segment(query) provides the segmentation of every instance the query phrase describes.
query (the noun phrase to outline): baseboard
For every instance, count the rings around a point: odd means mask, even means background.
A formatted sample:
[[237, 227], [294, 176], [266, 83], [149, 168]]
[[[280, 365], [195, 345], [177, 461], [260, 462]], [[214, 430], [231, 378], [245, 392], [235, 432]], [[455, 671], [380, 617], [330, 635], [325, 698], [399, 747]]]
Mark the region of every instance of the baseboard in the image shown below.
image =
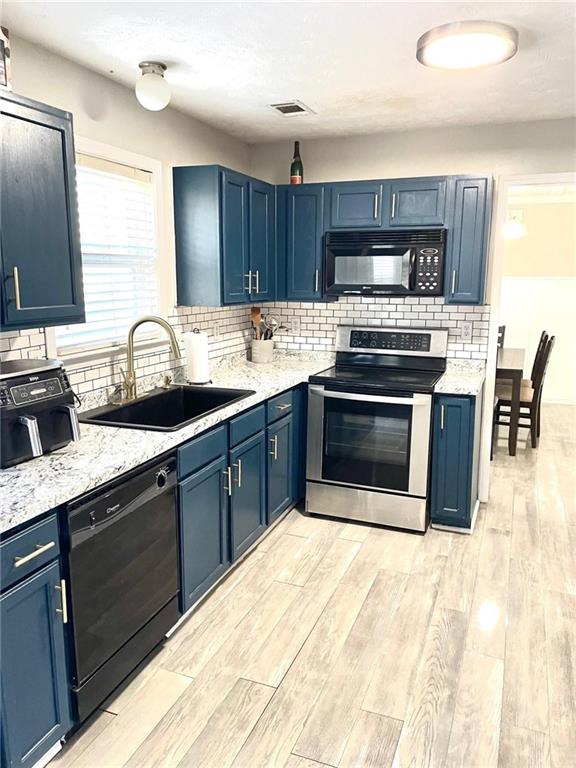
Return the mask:
[[452, 526], [435, 523], [431, 523], [431, 527], [438, 530], [443, 530], [445, 531], [470, 535], [474, 532], [477, 517], [479, 509], [480, 502], [478, 499], [475, 504], [470, 527], [466, 528], [467, 527]]

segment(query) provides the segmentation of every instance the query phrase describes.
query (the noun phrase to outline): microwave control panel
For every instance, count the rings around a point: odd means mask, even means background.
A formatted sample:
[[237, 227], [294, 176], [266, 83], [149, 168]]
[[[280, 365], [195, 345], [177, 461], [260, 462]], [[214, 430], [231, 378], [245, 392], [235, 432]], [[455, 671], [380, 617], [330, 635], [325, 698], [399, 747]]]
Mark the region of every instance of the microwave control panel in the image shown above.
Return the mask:
[[412, 352], [429, 352], [431, 341], [429, 333], [410, 333], [386, 331], [374, 331], [352, 330], [350, 333], [350, 347], [355, 348], [377, 349], [381, 350]]
[[415, 293], [431, 294], [433, 295], [440, 294], [442, 290], [442, 279], [443, 261], [439, 249], [430, 247], [418, 249], [416, 255]]

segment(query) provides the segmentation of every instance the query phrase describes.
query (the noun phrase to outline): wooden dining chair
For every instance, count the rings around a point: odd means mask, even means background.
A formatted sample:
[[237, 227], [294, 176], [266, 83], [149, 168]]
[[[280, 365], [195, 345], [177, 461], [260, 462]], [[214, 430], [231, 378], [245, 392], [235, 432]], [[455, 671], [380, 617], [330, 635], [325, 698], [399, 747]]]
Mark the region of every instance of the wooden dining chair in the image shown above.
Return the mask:
[[[532, 386], [522, 385], [520, 400], [520, 407], [519, 428], [530, 428], [531, 446], [537, 449], [540, 435], [540, 423], [542, 391], [550, 357], [556, 338], [552, 336], [545, 341], [544, 350], [541, 354], [540, 364], [535, 371], [535, 376], [532, 382]], [[506, 384], [496, 384], [493, 426], [493, 437], [498, 425], [509, 426], [509, 422], [512, 392], [511, 386]]]
[[497, 345], [498, 343], [498, 348], [502, 348], [504, 345], [505, 335], [506, 329], [506, 325], [502, 325], [498, 327], [498, 338]]
[[522, 384], [531, 386], [536, 377], [538, 368], [541, 364], [544, 350], [549, 337], [545, 329], [541, 334], [541, 335], [535, 355], [531, 372], [529, 379], [523, 379]]

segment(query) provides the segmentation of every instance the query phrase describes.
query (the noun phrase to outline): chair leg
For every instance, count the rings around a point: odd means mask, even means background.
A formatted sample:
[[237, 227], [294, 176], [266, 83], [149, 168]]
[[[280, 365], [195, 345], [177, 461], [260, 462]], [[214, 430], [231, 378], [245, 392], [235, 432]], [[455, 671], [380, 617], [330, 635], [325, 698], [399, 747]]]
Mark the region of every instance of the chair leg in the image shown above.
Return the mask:
[[537, 435], [539, 439], [541, 432], [541, 402], [538, 402], [537, 411]]
[[538, 428], [537, 407], [530, 408], [530, 424], [531, 444], [532, 448], [537, 448], [539, 440], [538, 435]]

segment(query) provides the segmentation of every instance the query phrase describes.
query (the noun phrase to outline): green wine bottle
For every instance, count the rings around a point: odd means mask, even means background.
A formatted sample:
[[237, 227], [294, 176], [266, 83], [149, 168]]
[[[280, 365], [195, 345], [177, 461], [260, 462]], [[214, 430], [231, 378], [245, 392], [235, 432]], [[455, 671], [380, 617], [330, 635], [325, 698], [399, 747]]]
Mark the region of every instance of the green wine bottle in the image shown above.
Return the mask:
[[299, 141], [295, 141], [294, 146], [294, 153], [290, 168], [290, 184], [303, 184], [303, 164], [300, 156], [299, 145]]

